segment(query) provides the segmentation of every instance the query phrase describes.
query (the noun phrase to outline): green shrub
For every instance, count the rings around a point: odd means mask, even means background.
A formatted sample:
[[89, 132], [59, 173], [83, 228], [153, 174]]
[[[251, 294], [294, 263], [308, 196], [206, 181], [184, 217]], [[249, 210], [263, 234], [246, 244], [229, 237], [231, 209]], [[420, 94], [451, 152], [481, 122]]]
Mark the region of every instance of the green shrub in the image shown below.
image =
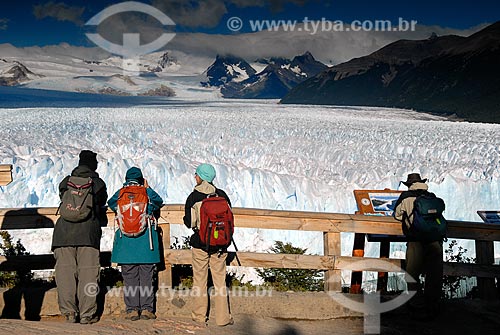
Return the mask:
[[[315, 270], [293, 269], [287, 269], [271, 268], [269, 269], [258, 269], [256, 270], [260, 278], [264, 280], [265, 284], [279, 291], [319, 291], [323, 290], [324, 282], [324, 276], [322, 271]], [[292, 246], [290, 243], [284, 243], [280, 241], [275, 241], [275, 245], [269, 250], [272, 252], [278, 254], [304, 254], [308, 250]]]
[[[173, 287], [192, 288], [193, 282], [193, 273], [192, 266], [187, 264], [173, 264], [172, 267], [172, 281]], [[182, 236], [180, 240], [179, 238], [174, 236], [173, 239], [174, 240], [170, 247], [171, 249], [184, 250], [188, 250], [191, 248], [190, 243], [190, 237]]]
[[99, 283], [101, 287], [120, 287], [124, 286], [123, 279], [121, 272], [117, 269], [112, 267], [105, 267], [100, 270], [100, 274]]
[[258, 286], [254, 285], [253, 285], [251, 281], [243, 282], [245, 275], [246, 274], [242, 274], [239, 278], [236, 273], [230, 272], [226, 274], [226, 286], [231, 287], [229, 288], [236, 287], [241, 287], [245, 288], [249, 291], [256, 291]]
[[[0, 271], [0, 287], [12, 287], [21, 285], [25, 285], [29, 283], [34, 281], [32, 272], [29, 270], [21, 270], [17, 271]], [[0, 243], [1, 254], [7, 257], [12, 256], [16, 256], [29, 255], [29, 254], [19, 240], [14, 244], [11, 236], [8, 232], [4, 231], [0, 231], [0, 235], [3, 242]]]
[[[443, 287], [442, 294], [444, 298], [449, 299], [454, 298], [458, 298], [466, 296], [472, 289], [467, 287], [467, 276], [455, 276], [443, 275]], [[445, 251], [445, 262], [470, 263], [474, 263], [476, 258], [470, 257], [466, 257], [467, 250], [461, 246], [459, 246], [455, 252], [455, 248], [457, 245], [457, 240], [452, 240]]]

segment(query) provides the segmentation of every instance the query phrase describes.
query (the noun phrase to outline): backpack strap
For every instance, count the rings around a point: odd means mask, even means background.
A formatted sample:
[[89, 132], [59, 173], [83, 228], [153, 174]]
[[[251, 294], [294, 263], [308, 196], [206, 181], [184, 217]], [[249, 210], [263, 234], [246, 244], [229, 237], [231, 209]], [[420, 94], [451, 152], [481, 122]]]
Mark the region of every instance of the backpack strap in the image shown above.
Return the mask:
[[[55, 214], [56, 216], [59, 215], [59, 212], [62, 205], [62, 200], [61, 198], [60, 203], [57, 209]], [[67, 182], [68, 182], [70, 177], [72, 176], [70, 175], [69, 175], [65, 178], [66, 182], [66, 185], [63, 186], [66, 188], [66, 191], [63, 192], [63, 195], [67, 190]], [[59, 196], [62, 198], [62, 195]]]
[[[95, 201], [96, 201], [95, 196], [96, 195], [94, 191], [94, 181], [92, 177], [89, 177], [90, 188], [91, 188], [89, 192], [92, 196], [92, 205], [91, 212], [92, 220], [98, 217]], [[88, 194], [87, 195], [88, 197]]]

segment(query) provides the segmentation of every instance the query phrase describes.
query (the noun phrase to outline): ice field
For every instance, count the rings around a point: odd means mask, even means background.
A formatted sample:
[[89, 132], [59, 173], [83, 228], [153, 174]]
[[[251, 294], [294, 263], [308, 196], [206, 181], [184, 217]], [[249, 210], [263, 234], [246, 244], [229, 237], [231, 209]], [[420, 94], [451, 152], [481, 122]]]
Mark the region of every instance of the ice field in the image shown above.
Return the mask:
[[[58, 207], [57, 184], [77, 165], [79, 150], [90, 149], [98, 153], [99, 166], [97, 171], [107, 184], [109, 196], [120, 187], [127, 169], [132, 166], [140, 167], [149, 183], [163, 198], [166, 204], [183, 204], [194, 185], [194, 170], [199, 163], [210, 162], [217, 168], [215, 185], [225, 190], [236, 207], [342, 213], [354, 213], [356, 206], [353, 194], [354, 189], [406, 189], [400, 182], [408, 173], [417, 172], [429, 180], [429, 188], [446, 201], [446, 218], [458, 220], [481, 221], [476, 210], [499, 210], [500, 203], [500, 125], [448, 121], [441, 117], [404, 110], [381, 108], [278, 105], [276, 101], [250, 101], [226, 100], [202, 101], [171, 100], [164, 105], [129, 107], [43, 108], [39, 107], [0, 109], [0, 163], [14, 165], [12, 184], [0, 188], [0, 206], [5, 208], [26, 207]], [[265, 251], [277, 240], [284, 240], [308, 249], [311, 254], [322, 254], [322, 237], [320, 233], [265, 231], [254, 229], [238, 229], [235, 239], [241, 251]], [[51, 230], [35, 232], [12, 231], [34, 253], [50, 252]], [[352, 234], [343, 234], [343, 254], [349, 254], [352, 247]], [[392, 244], [392, 257], [404, 258], [404, 244]], [[174, 236], [187, 236], [189, 231], [182, 227], [171, 230]], [[378, 255], [378, 244], [370, 242], [367, 255]], [[111, 242], [108, 235], [103, 241], [102, 249], [110, 250]], [[463, 245], [473, 254], [474, 243], [464, 241]], [[500, 257], [497, 243], [495, 254]]]

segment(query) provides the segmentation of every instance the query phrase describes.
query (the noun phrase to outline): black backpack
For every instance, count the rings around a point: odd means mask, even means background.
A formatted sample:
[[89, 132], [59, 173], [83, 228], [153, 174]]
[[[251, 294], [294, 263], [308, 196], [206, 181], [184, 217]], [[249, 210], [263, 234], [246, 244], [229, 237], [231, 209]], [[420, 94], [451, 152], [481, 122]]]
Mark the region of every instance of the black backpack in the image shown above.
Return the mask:
[[410, 229], [405, 232], [406, 236], [418, 241], [428, 242], [441, 241], [446, 238], [447, 228], [447, 222], [443, 215], [445, 208], [444, 200], [429, 192], [423, 192], [422, 194], [418, 195], [414, 201], [414, 207], [412, 212], [407, 219], [410, 224]]

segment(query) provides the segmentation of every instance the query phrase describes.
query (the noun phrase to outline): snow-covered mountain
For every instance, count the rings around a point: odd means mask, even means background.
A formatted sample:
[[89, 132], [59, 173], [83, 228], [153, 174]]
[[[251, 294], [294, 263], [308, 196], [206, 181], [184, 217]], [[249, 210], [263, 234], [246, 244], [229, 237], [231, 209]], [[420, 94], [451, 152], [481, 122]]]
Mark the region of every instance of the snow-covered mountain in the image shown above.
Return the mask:
[[271, 99], [280, 98], [285, 95], [294, 87], [305, 80], [314, 76], [327, 68], [327, 66], [316, 60], [310, 52], [306, 52], [305, 54], [295, 57], [291, 60], [283, 58], [272, 58], [264, 70], [245, 80], [241, 81], [232, 81], [227, 83], [221, 87], [221, 92], [224, 98], [250, 98]]
[[9, 61], [4, 59], [0, 59], [0, 86], [17, 86], [23, 83], [37, 79], [43, 77], [42, 75], [38, 75], [34, 73], [21, 63], [17, 61]]
[[378, 106], [407, 108], [447, 115], [455, 114], [460, 118], [477, 122], [493, 122], [500, 123], [500, 62], [500, 21], [499, 21], [468, 37], [450, 35], [437, 37], [436, 33], [423, 40], [400, 40], [390, 44], [371, 54], [364, 57], [356, 58], [328, 69], [294, 88], [288, 95], [283, 98], [282, 103]]
[[[21, 87], [72, 92], [80, 92], [109, 93], [132, 96], [149, 92], [163, 92], [162, 85], [171, 88], [179, 99], [196, 97], [205, 100], [217, 99], [221, 94], [218, 88], [200, 86], [200, 82], [209, 81], [205, 72], [217, 54], [231, 54], [241, 58], [251, 60], [275, 57], [291, 58], [309, 49], [323, 63], [335, 64], [368, 54], [389, 43], [402, 38], [412, 39], [428, 37], [431, 31], [435, 31], [440, 35], [452, 33], [466, 37], [480, 28], [476, 27], [466, 30], [454, 30], [445, 28], [420, 26], [415, 32], [346, 32], [335, 34], [329, 31], [319, 31], [313, 37], [300, 23], [295, 31], [263, 31], [252, 33], [229, 35], [194, 33], [178, 33], [175, 39], [168, 44], [165, 50], [142, 56], [138, 68], [144, 72], [141, 77], [127, 71], [120, 57], [114, 56], [97, 47], [82, 47], [72, 46], [66, 43], [41, 47], [37, 46], [18, 48], [10, 44], [0, 44], [0, 64], [4, 60], [9, 63], [18, 62], [24, 65], [26, 69], [39, 77], [34, 78], [26, 71], [27, 77], [23, 77], [21, 69], [12, 69], [13, 72], [21, 74], [18, 81], [10, 79], [11, 74], [4, 74], [11, 69], [2, 67], [2, 85], [13, 84]], [[112, 76], [117, 74], [133, 77], [134, 85]], [[263, 72], [262, 64], [251, 64], [257, 72]], [[236, 80], [246, 80], [244, 75]]]
[[28, 88], [46, 90], [127, 96], [152, 95], [166, 97], [177, 96], [181, 98], [189, 98], [193, 96], [205, 96], [208, 100], [220, 94], [214, 89], [203, 89], [198, 82], [205, 77], [201, 74], [208, 64], [208, 58], [198, 57], [175, 51], [162, 51], [142, 56], [138, 65], [140, 72], [129, 71], [121, 58], [102, 51], [98, 48], [86, 48], [70, 46], [66, 44], [56, 46], [17, 48], [9, 44], [0, 44], [0, 86], [17, 86], [21, 88]]
[[207, 80], [200, 83], [204, 86], [219, 87], [231, 82], [240, 82], [245, 80], [254, 75], [256, 71], [251, 65], [241, 58], [229, 55], [227, 56], [223, 56], [217, 55], [215, 60], [206, 71]]

